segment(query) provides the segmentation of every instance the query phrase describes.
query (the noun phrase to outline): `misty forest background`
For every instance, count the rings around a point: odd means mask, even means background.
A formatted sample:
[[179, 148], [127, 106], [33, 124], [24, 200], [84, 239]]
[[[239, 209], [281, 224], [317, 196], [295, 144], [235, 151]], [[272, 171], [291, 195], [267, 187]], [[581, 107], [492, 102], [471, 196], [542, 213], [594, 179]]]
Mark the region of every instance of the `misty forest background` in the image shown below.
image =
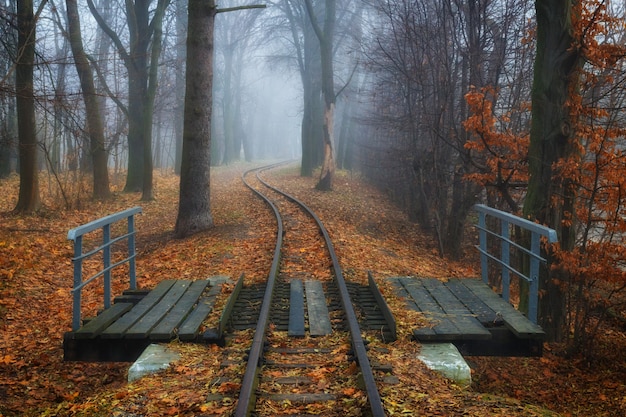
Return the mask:
[[[84, 198], [106, 199], [111, 193], [109, 178], [124, 178], [124, 191], [140, 191], [144, 200], [154, 199], [153, 169], [181, 174], [181, 210], [193, 205], [196, 211], [209, 201], [182, 204], [185, 194], [199, 194], [198, 181], [189, 186], [188, 178], [209, 177], [209, 167], [243, 161], [300, 158], [303, 177], [320, 172], [317, 188], [330, 191], [335, 167], [357, 173], [386, 192], [436, 243], [440, 255], [459, 259], [463, 253], [463, 236], [473, 205], [479, 202], [531, 217], [558, 229], [562, 251], [555, 255], [564, 266], [544, 289], [557, 295], [543, 309], [562, 312], [549, 320], [560, 329], [571, 312], [614, 308], [604, 301], [625, 289], [623, 242], [626, 223], [621, 213], [626, 191], [623, 146], [625, 5], [596, 0], [565, 2], [553, 0], [291, 0], [261, 1], [165, 0], [0, 0], [0, 178], [20, 174], [19, 212], [36, 211], [40, 206], [38, 176], [46, 174], [58, 199], [44, 203], [77, 209]], [[590, 316], [578, 315], [571, 321], [589, 324]], [[595, 277], [602, 273], [604, 280], [593, 296], [587, 291], [599, 287]], [[196, 224], [179, 225], [176, 229], [202, 229]], [[573, 298], [584, 305], [580, 310], [568, 304]], [[602, 270], [588, 268], [594, 262], [604, 265]]]
[[[534, 45], [522, 43], [533, 28], [534, 3], [527, 0], [450, 0], [431, 2], [337, 0], [332, 52], [336, 104], [334, 149], [337, 168], [359, 172], [388, 192], [417, 221], [437, 238], [442, 254], [460, 256], [461, 226], [470, 208], [480, 197], [480, 187], [461, 180], [476, 168], [468, 150], [462, 148], [469, 135], [462, 125], [469, 113], [464, 97], [470, 87], [493, 86], [503, 89], [498, 104], [505, 111], [530, 98]], [[215, 18], [211, 142], [211, 164], [215, 166], [242, 160], [302, 158], [302, 175], [311, 175], [324, 159], [322, 135], [324, 111], [320, 44], [303, 0], [260, 1], [231, 1], [218, 6], [229, 7], [264, 3], [268, 8], [219, 13]], [[135, 0], [128, 9], [123, 1], [94, 0], [78, 2], [83, 48], [93, 73], [98, 110], [102, 118], [107, 164], [112, 175], [126, 175], [126, 192], [147, 188], [142, 172], [144, 135], [151, 138], [152, 162], [155, 169], [180, 169], [182, 147], [187, 25], [187, 0]], [[74, 66], [65, 1], [34, 1], [36, 28], [34, 83], [38, 169], [56, 175], [67, 205], [76, 205], [75, 176], [90, 173], [93, 165], [81, 84]], [[0, 175], [6, 177], [18, 169], [15, 64], [19, 56], [16, 1], [0, 1], [2, 27], [0, 110]], [[325, 1], [311, 1], [318, 22], [324, 22]], [[517, 121], [522, 130], [527, 119]]]

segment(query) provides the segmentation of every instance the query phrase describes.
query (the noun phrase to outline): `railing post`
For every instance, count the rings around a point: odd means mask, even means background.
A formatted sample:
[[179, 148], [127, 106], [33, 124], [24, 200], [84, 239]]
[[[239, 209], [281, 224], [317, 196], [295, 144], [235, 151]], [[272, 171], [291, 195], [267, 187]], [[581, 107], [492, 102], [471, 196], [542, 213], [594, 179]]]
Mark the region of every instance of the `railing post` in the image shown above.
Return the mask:
[[[74, 288], [77, 288], [82, 282], [82, 236], [77, 236], [74, 241], [74, 259], [72, 259], [73, 263], [73, 274]], [[72, 328], [74, 332], [80, 328], [81, 314], [81, 291], [73, 291], [73, 313]]]
[[107, 224], [102, 227], [103, 233], [103, 250], [104, 282], [104, 308], [106, 309], [110, 308], [111, 304], [111, 272], [109, 268], [111, 264], [111, 251], [109, 243], [110, 241], [110, 224]]
[[132, 291], [137, 289], [136, 278], [136, 265], [135, 242], [134, 219], [134, 215], [128, 216], [128, 232], [129, 236], [128, 241], [129, 272], [129, 287]]
[[510, 224], [505, 220], [501, 218], [501, 257], [502, 263], [501, 267], [502, 289], [502, 296], [504, 300], [508, 302], [510, 297], [510, 271], [506, 266], [510, 265], [510, 246], [509, 242], [510, 238]]
[[480, 260], [481, 264], [481, 273], [482, 279], [484, 283], [488, 284], [488, 259], [486, 254], [487, 252], [487, 243], [486, 220], [486, 214], [482, 212], [479, 212], [479, 245], [481, 252], [481, 256]]
[[529, 318], [533, 323], [537, 324], [538, 312], [538, 301], [539, 279], [540, 236], [538, 233], [532, 232], [531, 237], [531, 246], [530, 267], [529, 280], [530, 278], [529, 313], [528, 311]]

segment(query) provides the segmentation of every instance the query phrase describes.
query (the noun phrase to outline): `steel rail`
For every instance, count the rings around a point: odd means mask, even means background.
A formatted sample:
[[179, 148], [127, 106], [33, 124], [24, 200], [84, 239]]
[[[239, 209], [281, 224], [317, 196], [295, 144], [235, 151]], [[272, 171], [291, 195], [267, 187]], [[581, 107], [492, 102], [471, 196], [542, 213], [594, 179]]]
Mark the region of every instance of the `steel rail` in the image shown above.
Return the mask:
[[281, 249], [283, 240], [283, 222], [277, 207], [273, 202], [260, 192], [252, 187], [244, 178], [249, 173], [256, 170], [278, 166], [288, 163], [287, 161], [260, 168], [256, 168], [246, 171], [242, 175], [242, 181], [249, 188], [267, 204], [272, 209], [277, 221], [277, 231], [276, 244], [267, 283], [251, 348], [248, 357], [248, 361], [242, 381], [238, 402], [234, 413], [235, 417], [247, 417], [254, 406], [254, 393], [258, 383], [258, 374], [262, 359], [264, 343], [266, 338], [266, 331], [268, 324], [272, 298], [279, 266]]
[[[335, 278], [339, 291], [352, 341], [352, 348], [361, 372], [372, 416], [377, 417], [385, 416], [382, 400], [379, 393], [358, 322], [333, 244], [325, 227], [317, 215], [305, 204], [293, 196], [267, 183], [258, 175], [263, 171], [291, 162], [291, 160], [267, 166], [246, 171], [242, 175], [243, 182], [258, 195], [273, 209], [279, 224], [280, 245], [282, 245], [282, 221], [276, 207], [268, 198], [248, 184], [245, 180], [245, 175], [255, 170], [257, 171], [256, 177], [262, 184], [297, 204], [303, 209], [314, 219], [323, 235], [332, 261]], [[256, 387], [258, 371], [261, 361], [263, 343], [268, 322], [271, 299], [271, 293], [268, 297], [268, 292], [272, 292], [280, 258], [280, 247], [277, 241], [272, 267], [257, 326], [254, 339], [245, 373], [235, 414], [236, 417], [247, 417], [253, 406], [253, 392]]]

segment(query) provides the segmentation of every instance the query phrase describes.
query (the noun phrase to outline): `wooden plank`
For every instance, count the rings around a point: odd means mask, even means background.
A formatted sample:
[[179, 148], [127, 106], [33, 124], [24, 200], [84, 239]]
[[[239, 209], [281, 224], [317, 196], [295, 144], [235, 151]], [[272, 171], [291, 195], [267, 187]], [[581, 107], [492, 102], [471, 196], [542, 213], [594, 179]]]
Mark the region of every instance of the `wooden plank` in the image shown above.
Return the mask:
[[391, 336], [391, 341], [397, 340], [397, 330], [396, 321], [394, 316], [386, 301], [376, 283], [371, 273], [372, 272], [368, 272], [368, 285], [370, 290], [376, 301], [379, 308], [382, 313], [390, 332]]
[[212, 287], [208, 294], [206, 296], [199, 299], [197, 304], [192, 312], [188, 316], [180, 327], [178, 332], [179, 340], [192, 340], [196, 338], [203, 322], [212, 310], [217, 297], [221, 290], [221, 285], [217, 285]]
[[270, 394], [269, 397], [270, 400], [280, 402], [284, 401], [288, 401], [291, 403], [303, 403], [307, 404], [310, 403], [325, 402], [330, 401], [337, 400], [337, 395], [328, 393], [289, 393], [285, 394]]
[[445, 312], [424, 286], [421, 280], [416, 278], [404, 278], [400, 280], [411, 297], [412, 297], [420, 311], [422, 311], [427, 319], [437, 323], [429, 329], [420, 328], [413, 331], [414, 336], [420, 340], [427, 341], [448, 341], [462, 339], [462, 329], [459, 329], [447, 316]]
[[188, 289], [191, 282], [190, 280], [177, 280], [169, 290], [155, 306], [132, 326], [128, 330], [123, 337], [137, 339], [147, 338], [150, 332], [164, 317], [173, 307]]
[[217, 332], [217, 338], [221, 338], [226, 327], [227, 323], [230, 318], [235, 305], [244, 284], [244, 274], [242, 273], [239, 278], [224, 307], [218, 323]]
[[393, 284], [396, 288], [397, 295], [405, 301], [407, 308], [416, 311], [420, 311], [412, 298], [407, 291], [404, 285], [402, 280], [407, 278], [390, 278]]
[[175, 280], [163, 280], [147, 295], [128, 312], [101, 333], [101, 337], [106, 339], [115, 338], [121, 338], [131, 326], [132, 326], [148, 312], [153, 306], [157, 304], [162, 297], [166, 294], [175, 282]]
[[332, 333], [332, 327], [327, 306], [322, 284], [320, 281], [312, 280], [307, 280], [305, 283], [306, 298], [309, 324], [309, 332], [311, 336], [322, 336]]
[[477, 296], [463, 284], [461, 279], [455, 278], [450, 280], [445, 284], [450, 290], [476, 317], [482, 324], [492, 324], [496, 318], [496, 313]]
[[180, 325], [190, 312], [198, 301], [209, 282], [208, 280], [199, 280], [191, 283], [188, 289], [171, 310], [167, 314], [152, 330], [149, 336], [151, 340], [171, 340], [175, 335], [176, 328]]
[[465, 340], [484, 340], [491, 339], [491, 334], [472, 314], [455, 296], [444, 284], [443, 282], [436, 279], [423, 279], [422, 283], [439, 305], [448, 317], [461, 332], [460, 339]]
[[515, 309], [512, 305], [505, 301], [480, 280], [472, 279], [462, 280], [464, 285], [477, 295], [482, 301], [495, 311], [500, 313], [505, 324], [518, 338], [545, 338], [545, 333], [541, 327], [533, 323], [521, 313]]
[[116, 303], [104, 311], [84, 326], [74, 333], [75, 339], [91, 339], [97, 336], [112, 323], [132, 308], [134, 304], [132, 303]]
[[289, 314], [288, 335], [294, 337], [305, 337], [304, 297], [303, 285], [301, 280], [295, 279], [290, 282], [290, 301]]

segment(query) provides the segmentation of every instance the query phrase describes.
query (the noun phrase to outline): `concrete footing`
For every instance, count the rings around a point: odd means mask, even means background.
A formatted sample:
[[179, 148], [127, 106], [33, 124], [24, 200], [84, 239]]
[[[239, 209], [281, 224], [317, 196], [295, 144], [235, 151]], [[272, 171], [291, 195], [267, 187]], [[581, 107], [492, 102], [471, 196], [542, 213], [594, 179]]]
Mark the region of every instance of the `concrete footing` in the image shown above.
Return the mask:
[[452, 343], [429, 343], [427, 344], [422, 344], [418, 358], [431, 369], [436, 371], [448, 378], [452, 380], [457, 384], [461, 386], [469, 386], [471, 383], [471, 369], [458, 350]]
[[128, 374], [128, 382], [131, 382], [149, 374], [155, 373], [160, 370], [167, 369], [171, 363], [179, 359], [180, 355], [177, 353], [167, 349], [165, 345], [151, 344], [145, 349], [141, 355], [133, 364], [129, 369]]

